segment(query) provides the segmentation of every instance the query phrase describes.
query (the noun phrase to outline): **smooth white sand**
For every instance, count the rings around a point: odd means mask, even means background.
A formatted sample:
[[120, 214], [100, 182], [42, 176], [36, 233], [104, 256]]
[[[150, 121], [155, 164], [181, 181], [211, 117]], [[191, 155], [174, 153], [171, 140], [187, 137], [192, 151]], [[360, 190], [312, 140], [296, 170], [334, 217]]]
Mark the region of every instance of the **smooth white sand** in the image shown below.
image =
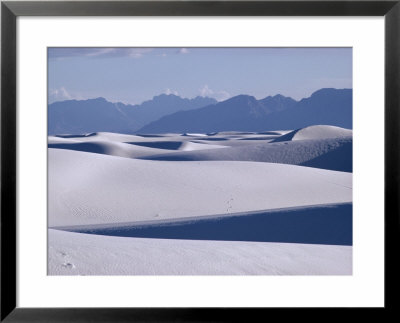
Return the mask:
[[67, 232], [49, 229], [49, 251], [48, 274], [53, 275], [327, 275], [348, 275], [352, 273], [352, 247], [346, 246], [313, 245], [280, 243], [225, 241], [175, 240], [128, 238]]
[[[49, 245], [48, 274], [53, 275], [312, 275], [348, 275], [352, 273], [352, 247], [313, 244], [193, 240], [171, 240], [106, 236], [56, 230], [50, 227], [107, 224], [162, 221], [167, 222], [188, 217], [227, 216], [233, 213], [284, 208], [352, 202], [352, 174], [296, 165], [326, 155], [313, 167], [322, 167], [341, 154], [331, 154], [342, 145], [351, 143], [351, 131], [319, 126], [291, 133], [286, 131], [270, 133], [247, 133], [225, 132], [206, 136], [202, 134], [168, 134], [153, 136], [125, 135], [108, 133], [98, 133], [79, 136], [49, 137], [49, 145], [57, 148], [49, 148], [48, 205]], [[173, 156], [176, 161], [158, 160], [160, 156]], [[270, 142], [279, 137], [282, 142]]]
[[49, 202], [49, 227], [59, 226], [144, 221], [250, 211], [319, 204], [352, 202], [352, 173], [338, 172], [306, 167], [270, 163], [223, 161], [177, 162], [163, 161], [148, 161], [75, 151], [56, 149], [49, 149]]

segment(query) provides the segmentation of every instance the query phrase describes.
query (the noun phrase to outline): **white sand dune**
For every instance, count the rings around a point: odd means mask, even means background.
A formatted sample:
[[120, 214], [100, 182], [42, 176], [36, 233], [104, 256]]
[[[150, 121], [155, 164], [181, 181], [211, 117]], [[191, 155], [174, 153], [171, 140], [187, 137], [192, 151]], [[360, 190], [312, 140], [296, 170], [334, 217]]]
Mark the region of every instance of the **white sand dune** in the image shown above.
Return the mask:
[[76, 140], [81, 141], [105, 141], [103, 140], [109, 141], [126, 142], [130, 141], [141, 140], [142, 138], [141, 136], [124, 134], [115, 133], [107, 132], [96, 132], [94, 133], [90, 133], [78, 135], [70, 134], [53, 136], [49, 136], [49, 138], [53, 139], [54, 138], [67, 138]]
[[352, 137], [352, 130], [334, 126], [324, 125], [314, 125], [316, 126], [311, 126], [295, 130], [288, 133], [274, 140], [276, 142], [292, 140], [301, 140], [320, 139], [335, 138]]
[[95, 134], [81, 135], [77, 136], [67, 135], [59, 137], [51, 135], [48, 139], [48, 148], [54, 148], [88, 152], [130, 158], [146, 157], [179, 151], [189, 151], [209, 149], [222, 148], [226, 146], [209, 144], [202, 142], [198, 143], [187, 140], [174, 140], [176, 135], [157, 138], [159, 140], [154, 140], [155, 138], [145, 138], [137, 136], [123, 135], [108, 133], [93, 133]]
[[[254, 143], [234, 146], [216, 151], [208, 150], [186, 152], [180, 151], [167, 154], [164, 153], [159, 155], [155, 155], [138, 157], [142, 159], [155, 160], [184, 161], [210, 161], [214, 160], [229, 161], [249, 161], [279, 163], [297, 165], [301, 165], [333, 170], [351, 172], [352, 170], [352, 137], [338, 138], [288, 141], [271, 143], [263, 140], [255, 141]], [[325, 154], [328, 157], [322, 158]]]
[[208, 241], [129, 238], [106, 236], [68, 232], [49, 229], [48, 275], [350, 275], [352, 271], [352, 247], [347, 246], [308, 245], [304, 244], [226, 241]]
[[83, 142], [80, 140], [76, 140], [80, 138], [68, 137], [67, 135], [67, 137], [49, 136], [48, 137], [48, 144], [53, 144], [66, 143], [64, 144], [72, 143], [76, 143]]
[[213, 149], [224, 148], [227, 146], [219, 145], [213, 145], [201, 143], [189, 142], [184, 142], [180, 148], [180, 150], [185, 151], [193, 151], [204, 150]]
[[[83, 142], [75, 140], [67, 141], [68, 140], [60, 141], [56, 140], [52, 140], [48, 142], [48, 147], [54, 149], [61, 149], [85, 152], [130, 158], [148, 157], [154, 155], [165, 154], [166, 150], [154, 148], [128, 144], [129, 143], [122, 143], [115, 141], [97, 141], [93, 140], [89, 141], [83, 141]], [[174, 150], [169, 151], [174, 153]]]
[[49, 137], [48, 166], [48, 201], [49, 251], [48, 274], [53, 275], [322, 275], [348, 275], [352, 273], [352, 130], [326, 126], [316, 126], [297, 130], [252, 133], [236, 132], [141, 135], [128, 135], [109, 133], [93, 133], [81, 135], [65, 135]]
[[199, 133], [186, 133], [182, 134], [182, 136], [197, 137], [203, 137], [207, 136], [207, 134]]
[[137, 146], [147, 147], [151, 148], [160, 149], [163, 151], [166, 150], [170, 152], [173, 151], [186, 151], [203, 150], [219, 148], [224, 148], [228, 146], [210, 144], [203, 142], [195, 142], [186, 140], [182, 141], [172, 140], [173, 141], [167, 140], [163, 140], [161, 141], [149, 141], [133, 142], [129, 142], [129, 144]]
[[256, 134], [272, 135], [283, 135], [290, 132], [290, 130], [280, 130], [276, 131], [269, 131], [259, 132]]
[[204, 139], [210, 136], [203, 134], [180, 134], [176, 133], [158, 134], [150, 134], [140, 135], [142, 134], [132, 135], [115, 133], [105, 132], [95, 132], [97, 133], [77, 134], [78, 135], [69, 134], [53, 136], [49, 136], [49, 142], [56, 142], [62, 140], [70, 140], [82, 142], [98, 141], [127, 143], [134, 142], [149, 142], [176, 141], [182, 142], [191, 141], [198, 139]]
[[53, 149], [49, 148], [49, 226], [59, 226], [158, 220], [166, 219], [271, 209], [277, 208], [332, 203], [352, 202], [352, 174], [290, 165], [265, 163], [229, 161], [173, 162], [137, 160], [70, 150]]

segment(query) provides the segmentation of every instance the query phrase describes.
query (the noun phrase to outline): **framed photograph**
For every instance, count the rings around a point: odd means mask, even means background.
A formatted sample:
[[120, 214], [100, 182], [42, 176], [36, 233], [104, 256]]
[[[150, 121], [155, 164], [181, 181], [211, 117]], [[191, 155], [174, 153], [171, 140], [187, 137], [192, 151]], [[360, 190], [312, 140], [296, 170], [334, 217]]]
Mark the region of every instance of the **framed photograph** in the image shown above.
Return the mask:
[[98, 321], [236, 321], [263, 311], [314, 309], [375, 308], [377, 316], [396, 310], [393, 292], [399, 287], [395, 264], [399, 246], [398, 169], [400, 4], [396, 1], [145, 1], [38, 2], [4, 1], [1, 7], [2, 38], [1, 127], [1, 320], [6, 322], [33, 321], [71, 322]]

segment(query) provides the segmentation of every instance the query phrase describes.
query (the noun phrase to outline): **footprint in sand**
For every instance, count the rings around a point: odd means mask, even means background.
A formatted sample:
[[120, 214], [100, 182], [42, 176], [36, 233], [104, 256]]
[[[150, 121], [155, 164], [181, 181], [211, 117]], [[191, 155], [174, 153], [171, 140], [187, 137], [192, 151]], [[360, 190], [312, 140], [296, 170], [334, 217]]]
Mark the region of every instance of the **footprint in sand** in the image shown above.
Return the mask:
[[227, 201], [227, 208], [226, 212], [228, 212], [229, 213], [232, 208], [233, 197], [232, 199], [231, 197], [231, 199]]
[[74, 269], [75, 267], [75, 265], [71, 263], [63, 263], [62, 266], [69, 269]]

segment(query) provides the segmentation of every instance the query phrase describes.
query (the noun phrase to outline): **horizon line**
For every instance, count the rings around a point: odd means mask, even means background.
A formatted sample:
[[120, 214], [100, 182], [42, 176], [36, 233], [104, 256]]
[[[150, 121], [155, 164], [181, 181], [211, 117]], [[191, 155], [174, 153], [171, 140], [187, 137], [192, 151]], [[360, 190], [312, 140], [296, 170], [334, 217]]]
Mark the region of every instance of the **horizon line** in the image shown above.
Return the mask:
[[218, 103], [224, 102], [236, 97], [241, 96], [247, 96], [252, 97], [259, 101], [264, 99], [270, 97], [282, 96], [286, 98], [289, 98], [297, 102], [299, 102], [304, 99], [310, 98], [313, 94], [319, 91], [327, 89], [340, 90], [353, 90], [353, 88], [343, 88], [325, 87], [314, 91], [308, 96], [302, 98], [298, 100], [294, 99], [290, 96], [286, 96], [280, 93], [272, 95], [268, 95], [259, 99], [257, 99], [254, 95], [244, 94], [239, 94], [220, 101], [212, 97], [208, 96], [197, 95], [197, 96], [190, 98], [174, 94], [175, 93], [162, 93], [155, 95], [151, 98], [143, 101], [140, 103], [125, 103], [121, 101], [112, 101], [102, 96], [83, 99], [77, 98], [71, 98], [66, 100], [49, 102], [49, 99], [47, 103], [48, 106], [57, 103], [65, 102], [70, 101], [85, 101], [102, 99], [110, 103], [115, 104], [122, 104], [126, 105], [135, 106], [141, 105], [146, 102], [150, 101], [157, 97], [162, 96], [171, 96], [178, 97], [184, 99], [193, 100], [197, 98], [206, 98], [215, 100]]

